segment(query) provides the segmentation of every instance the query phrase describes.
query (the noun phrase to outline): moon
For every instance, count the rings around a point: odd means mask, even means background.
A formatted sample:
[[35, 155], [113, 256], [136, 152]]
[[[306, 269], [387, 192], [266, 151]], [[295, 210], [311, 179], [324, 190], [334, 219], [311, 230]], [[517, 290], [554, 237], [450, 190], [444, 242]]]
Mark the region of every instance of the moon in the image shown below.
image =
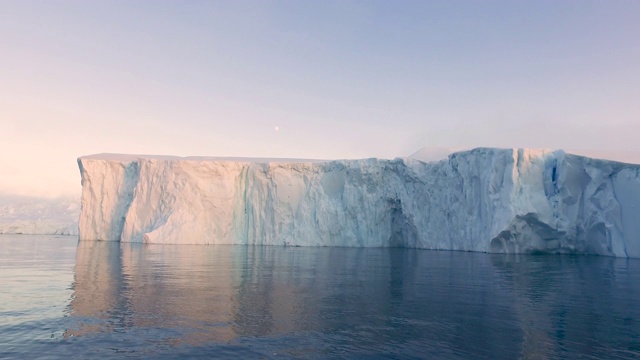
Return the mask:
[[274, 129], [277, 133], [279, 131], [279, 127], [277, 126], [276, 125]]

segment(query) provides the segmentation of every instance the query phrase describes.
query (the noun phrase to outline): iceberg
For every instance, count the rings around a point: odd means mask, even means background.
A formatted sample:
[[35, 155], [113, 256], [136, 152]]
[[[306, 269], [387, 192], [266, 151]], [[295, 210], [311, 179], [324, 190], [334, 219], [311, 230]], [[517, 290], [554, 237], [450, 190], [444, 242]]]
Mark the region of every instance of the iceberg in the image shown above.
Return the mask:
[[398, 247], [502, 253], [575, 253], [640, 258], [640, 165], [583, 157], [558, 150], [478, 148], [450, 154], [446, 159], [428, 162], [410, 158], [345, 160], [259, 159], [102, 154], [79, 157], [78, 162], [82, 179], [79, 239], [86, 240], [179, 244], [235, 244], [313, 246]]
[[78, 235], [78, 218], [80, 210], [80, 204], [77, 198], [69, 198], [65, 197], [53, 198], [19, 196], [4, 194], [0, 194], [0, 234], [31, 234], [54, 235]]

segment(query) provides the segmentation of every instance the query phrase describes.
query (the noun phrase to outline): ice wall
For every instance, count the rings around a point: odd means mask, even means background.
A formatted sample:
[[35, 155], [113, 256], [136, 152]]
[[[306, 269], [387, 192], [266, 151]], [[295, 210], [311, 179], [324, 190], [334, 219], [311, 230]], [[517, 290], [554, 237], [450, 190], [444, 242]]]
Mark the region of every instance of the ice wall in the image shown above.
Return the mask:
[[428, 163], [413, 159], [314, 161], [167, 157], [100, 154], [78, 158], [83, 187], [79, 230], [80, 240], [107, 240], [129, 242], [201, 244], [243, 244], [329, 246], [387, 246], [511, 253], [546, 252], [572, 252], [640, 258], [640, 166], [570, 155], [560, 151], [480, 148], [452, 154], [445, 160]]

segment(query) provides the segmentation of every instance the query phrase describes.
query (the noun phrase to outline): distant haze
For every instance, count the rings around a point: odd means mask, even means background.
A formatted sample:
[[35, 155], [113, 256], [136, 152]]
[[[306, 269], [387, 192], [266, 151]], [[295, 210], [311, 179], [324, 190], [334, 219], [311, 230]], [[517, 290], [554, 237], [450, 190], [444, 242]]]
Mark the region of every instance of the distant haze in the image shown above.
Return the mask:
[[640, 154], [640, 42], [640, 2], [636, 1], [336, 1], [188, 1], [0, 1], [0, 193], [53, 196], [80, 193], [80, 179], [75, 158], [86, 154], [111, 153], [328, 159], [408, 156], [422, 147], [464, 149], [478, 146], [589, 149], [611, 154]]

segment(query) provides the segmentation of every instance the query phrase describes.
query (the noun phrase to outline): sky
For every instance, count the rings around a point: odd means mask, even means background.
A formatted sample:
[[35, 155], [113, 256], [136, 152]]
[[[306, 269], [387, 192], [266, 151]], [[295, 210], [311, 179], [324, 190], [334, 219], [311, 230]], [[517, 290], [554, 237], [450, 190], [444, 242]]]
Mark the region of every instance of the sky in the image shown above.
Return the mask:
[[0, 193], [45, 196], [80, 194], [80, 177], [76, 161], [79, 156], [97, 153], [270, 157], [332, 159], [406, 156], [423, 147], [529, 147], [640, 152], [640, 1], [541, 1], [373, 1], [235, 1], [112, 1], [0, 0]]

